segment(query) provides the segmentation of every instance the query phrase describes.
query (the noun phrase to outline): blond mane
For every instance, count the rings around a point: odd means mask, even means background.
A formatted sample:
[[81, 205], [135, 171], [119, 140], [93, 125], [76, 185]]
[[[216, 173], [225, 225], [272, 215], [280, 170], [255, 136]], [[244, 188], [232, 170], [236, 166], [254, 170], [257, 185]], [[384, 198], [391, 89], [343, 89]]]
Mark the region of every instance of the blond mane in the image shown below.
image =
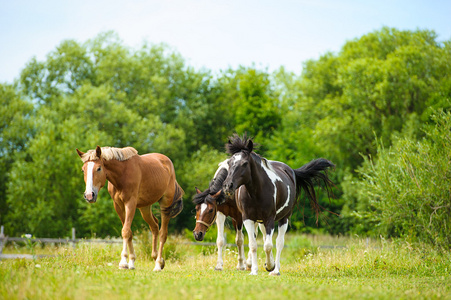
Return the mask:
[[[115, 159], [119, 161], [125, 161], [138, 154], [138, 151], [132, 147], [119, 148], [109, 147], [102, 147], [101, 150], [102, 154], [101, 155], [103, 159], [108, 160]], [[84, 164], [87, 161], [91, 160], [95, 160], [99, 159], [96, 154], [96, 150], [94, 149], [95, 150], [90, 150], [85, 153], [81, 158]]]

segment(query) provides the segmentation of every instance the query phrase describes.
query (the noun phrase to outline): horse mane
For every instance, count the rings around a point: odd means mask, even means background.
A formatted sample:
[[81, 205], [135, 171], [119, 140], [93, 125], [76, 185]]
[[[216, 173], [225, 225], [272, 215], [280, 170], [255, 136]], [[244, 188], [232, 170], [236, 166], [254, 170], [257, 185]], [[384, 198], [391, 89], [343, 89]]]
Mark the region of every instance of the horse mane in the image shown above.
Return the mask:
[[251, 137], [247, 136], [247, 133], [244, 133], [242, 137], [235, 133], [233, 136], [229, 137], [229, 139], [228, 144], [227, 142], [225, 146], [227, 154], [233, 155], [242, 151], [246, 151], [250, 153], [252, 152], [254, 147], [256, 147], [256, 145], [254, 145], [253, 140]]
[[206, 189], [206, 190], [200, 193], [194, 195], [193, 198], [193, 203], [196, 205], [200, 204], [205, 202], [206, 198], [210, 193], [210, 189]]
[[[225, 161], [220, 163], [219, 165], [220, 167], [215, 175], [215, 177], [211, 180], [209, 184], [209, 188], [202, 192], [194, 195], [193, 198], [193, 203], [197, 205], [198, 204], [205, 203], [203, 202], [208, 201], [211, 199], [207, 199], [208, 194], [209, 195], [213, 195], [220, 191], [222, 191], [222, 187], [223, 183], [227, 177], [228, 173], [228, 169], [224, 167], [224, 163], [227, 164], [227, 160]], [[215, 199], [220, 203], [221, 203], [225, 200], [225, 196], [223, 192], [221, 192], [219, 196]]]
[[[110, 160], [115, 159], [119, 161], [125, 161], [138, 154], [138, 151], [132, 147], [119, 148], [111, 147], [102, 147], [101, 150], [101, 154], [102, 158], [106, 160]], [[98, 157], [97, 156], [95, 148], [94, 150], [89, 150], [83, 155], [81, 159], [82, 159], [83, 163], [90, 160], [96, 160], [100, 158]]]

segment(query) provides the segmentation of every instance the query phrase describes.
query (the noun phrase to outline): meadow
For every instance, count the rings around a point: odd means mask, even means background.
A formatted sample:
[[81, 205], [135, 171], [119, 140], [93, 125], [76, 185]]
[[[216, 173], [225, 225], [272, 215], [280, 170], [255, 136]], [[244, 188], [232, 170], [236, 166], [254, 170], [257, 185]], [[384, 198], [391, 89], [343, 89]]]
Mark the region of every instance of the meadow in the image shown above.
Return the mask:
[[[250, 276], [248, 271], [235, 270], [237, 254], [235, 247], [228, 247], [224, 252], [224, 272], [213, 271], [216, 261], [215, 246], [192, 245], [187, 237], [170, 235], [165, 248], [166, 268], [161, 272], [153, 272], [154, 263], [150, 257], [148, 232], [141, 232], [137, 237], [136, 251], [137, 257], [135, 270], [119, 270], [118, 266], [121, 244], [103, 244], [81, 243], [74, 247], [69, 245], [49, 246], [34, 246], [33, 253], [53, 255], [33, 260], [11, 259], [0, 261], [0, 299], [151, 299], [158, 297], [165, 299], [289, 299], [311, 298], [332, 299], [451, 299], [451, 255], [449, 251], [435, 249], [428, 246], [381, 240], [368, 240], [355, 237], [310, 236], [288, 233], [282, 257], [281, 277], [268, 276], [264, 268], [264, 254], [261, 247], [258, 252], [259, 272], [258, 276]], [[22, 247], [16, 244], [11, 244], [4, 249], [4, 253], [30, 253], [30, 247]], [[334, 248], [324, 248], [325, 244]], [[229, 239], [233, 238], [233, 234], [229, 234]]]

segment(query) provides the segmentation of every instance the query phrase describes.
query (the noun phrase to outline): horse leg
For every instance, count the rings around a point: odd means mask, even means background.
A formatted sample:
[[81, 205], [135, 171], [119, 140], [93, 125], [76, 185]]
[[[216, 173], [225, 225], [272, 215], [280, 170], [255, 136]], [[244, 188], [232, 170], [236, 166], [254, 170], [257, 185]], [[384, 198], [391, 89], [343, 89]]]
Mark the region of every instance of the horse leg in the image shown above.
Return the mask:
[[223, 270], [223, 265], [222, 252], [225, 244], [224, 233], [224, 225], [226, 217], [223, 213], [218, 211], [217, 214], [216, 222], [218, 231], [216, 243], [217, 243], [218, 253], [218, 257], [217, 264], [214, 270], [221, 271]]
[[167, 239], [168, 230], [168, 226], [170, 218], [170, 216], [165, 214], [166, 213], [162, 213], [161, 216], [161, 227], [159, 233], [159, 248], [157, 257], [155, 267], [152, 271], [160, 271], [164, 269], [165, 263], [164, 259], [163, 258], [163, 248], [165, 243]]
[[[123, 246], [121, 254], [121, 259], [119, 264], [119, 268], [122, 269], [128, 269], [128, 265], [127, 260], [128, 256], [127, 247], [127, 243], [125, 239], [123, 241]], [[122, 203], [121, 203], [114, 201], [114, 207], [121, 221], [122, 225], [123, 226], [124, 226], [125, 220], [125, 208]]]
[[255, 229], [256, 229], [255, 222], [251, 220], [248, 219], [243, 222], [247, 232], [248, 232], [250, 254], [252, 261], [251, 267], [251, 271], [250, 275], [257, 275], [258, 270], [257, 255], [257, 245]]
[[125, 206], [125, 221], [122, 230], [123, 246], [123, 250], [121, 256], [121, 260], [120, 267], [126, 265], [127, 252], [126, 250], [128, 245], [129, 256], [128, 269], [135, 269], [134, 264], [135, 258], [136, 258], [133, 245], [132, 239], [133, 235], [132, 236], [131, 226], [136, 210], [136, 206], [132, 204], [134, 202], [130, 200]]
[[266, 226], [266, 236], [264, 239], [264, 250], [266, 254], [266, 260], [265, 267], [268, 272], [274, 271], [275, 265], [272, 253], [273, 244], [272, 240], [274, 231], [274, 220], [270, 220]]
[[[246, 268], [247, 270], [251, 270], [252, 265], [252, 261], [251, 250], [249, 247], [248, 258], [246, 261]], [[265, 232], [263, 224], [257, 223], [255, 221], [254, 225], [255, 229], [255, 233], [256, 239], [258, 235], [258, 231], [257, 226], [259, 226], [262, 233], [264, 233]], [[262, 231], [262, 227], [263, 225], [263, 229]], [[263, 238], [264, 240], [264, 236], [263, 234]]]
[[152, 233], [152, 252], [151, 256], [153, 260], [156, 260], [157, 256], [157, 248], [159, 228], [157, 219], [155, 217], [152, 213], [152, 209], [151, 206], [147, 206], [149, 207], [139, 208], [139, 209], [143, 218], [149, 226]]
[[269, 273], [269, 275], [280, 275], [280, 265], [281, 253], [284, 246], [284, 237], [287, 230], [288, 224], [288, 220], [287, 219], [279, 221], [278, 232], [277, 238], [276, 241], [276, 247], [277, 251], [276, 255], [275, 268], [272, 272]]
[[244, 236], [242, 232], [242, 223], [238, 225], [237, 222], [233, 221], [236, 232], [236, 236], [235, 240], [238, 250], [238, 264], [236, 268], [238, 270], [245, 270], [246, 268], [245, 263], [244, 263], [246, 259], [245, 257], [244, 248]]
[[[266, 236], [266, 229], [264, 224], [262, 223], [258, 223], [258, 228], [259, 226], [260, 231], [262, 234], [263, 244], [265, 244]], [[270, 255], [270, 259], [268, 260], [273, 261], [274, 261], [273, 254], [271, 250]], [[265, 264], [266, 266], [266, 263]]]

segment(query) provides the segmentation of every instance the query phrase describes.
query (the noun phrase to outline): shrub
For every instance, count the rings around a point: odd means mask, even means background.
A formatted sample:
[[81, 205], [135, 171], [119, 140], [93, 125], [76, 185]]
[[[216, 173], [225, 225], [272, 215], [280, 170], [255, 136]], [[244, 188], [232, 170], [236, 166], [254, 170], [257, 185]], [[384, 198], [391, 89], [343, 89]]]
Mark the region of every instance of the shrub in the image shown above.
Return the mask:
[[413, 241], [421, 241], [440, 246], [450, 247], [451, 239], [451, 120], [451, 114], [442, 111], [433, 116], [434, 124], [425, 128], [425, 137], [418, 142], [406, 137], [398, 138], [389, 150], [378, 144], [378, 158], [374, 160], [367, 158], [360, 172], [362, 179], [356, 183], [359, 192], [357, 196], [360, 203], [367, 203], [371, 211], [368, 217], [380, 224], [380, 232], [387, 236], [404, 237]]

